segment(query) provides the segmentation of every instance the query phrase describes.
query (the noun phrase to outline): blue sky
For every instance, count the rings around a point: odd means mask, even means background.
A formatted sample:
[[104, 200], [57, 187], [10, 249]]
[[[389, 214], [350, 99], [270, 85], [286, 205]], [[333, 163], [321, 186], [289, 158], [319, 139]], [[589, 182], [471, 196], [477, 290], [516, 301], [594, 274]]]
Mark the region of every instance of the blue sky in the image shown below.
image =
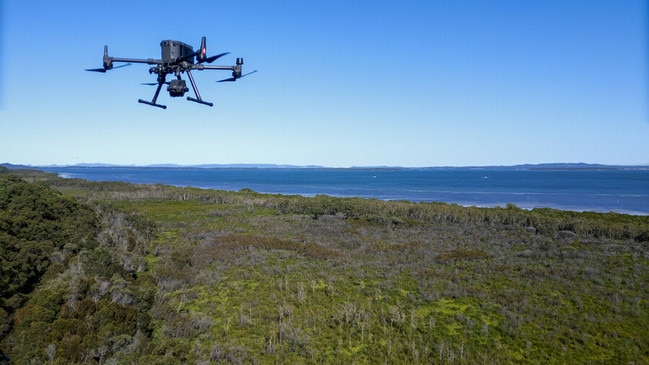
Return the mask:
[[[344, 167], [376, 165], [425, 166], [505, 165], [551, 162], [578, 162], [616, 164], [649, 164], [649, 76], [647, 2], [630, 0], [464, 1], [188, 1], [38, 1], [4, 0], [0, 12], [2, 28], [0, 116], [0, 162], [35, 165], [89, 163], [145, 164], [266, 163]], [[146, 65], [134, 65], [102, 74], [83, 71], [100, 66], [104, 44], [112, 57], [159, 58], [161, 39], [177, 39], [198, 47], [201, 35], [207, 37], [208, 54], [233, 52], [214, 63], [232, 65], [236, 57], [244, 57], [244, 72], [257, 69], [257, 73], [233, 83], [214, 83], [230, 74], [222, 71], [193, 72], [202, 98], [215, 103], [212, 108], [160, 93], [159, 102], [169, 106], [164, 110], [137, 103], [138, 98], [151, 99], [155, 88], [139, 84], [156, 81]]]

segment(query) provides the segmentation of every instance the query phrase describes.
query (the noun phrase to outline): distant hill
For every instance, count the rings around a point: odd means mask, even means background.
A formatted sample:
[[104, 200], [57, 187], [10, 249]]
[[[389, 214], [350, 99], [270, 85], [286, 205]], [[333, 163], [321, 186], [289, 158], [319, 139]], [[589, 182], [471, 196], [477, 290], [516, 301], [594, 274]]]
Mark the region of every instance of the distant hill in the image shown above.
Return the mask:
[[598, 164], [576, 163], [545, 163], [541, 164], [529, 164], [494, 166], [469, 166], [455, 167], [451, 166], [437, 167], [426, 167], [422, 169], [473, 169], [496, 170], [610, 170], [633, 169], [639, 169], [644, 170], [649, 169], [649, 165], [610, 165]]
[[9, 169], [33, 169], [34, 167], [23, 165], [19, 165], [7, 163], [1, 163], [0, 166]]
[[[518, 165], [514, 167], [526, 169], [531, 170], [614, 170], [631, 167], [631, 166], [608, 165], [598, 164], [576, 163], [547, 163], [543, 164], [532, 164]], [[632, 166], [635, 167], [640, 167], [638, 166]]]
[[[445, 169], [478, 169], [501, 170], [605, 170], [636, 169], [645, 170], [649, 169], [649, 165], [614, 165], [579, 163], [544, 163], [540, 164], [535, 164], [476, 166], [442, 166], [420, 167], [388, 166], [353, 166], [346, 169], [424, 169], [428, 170]], [[70, 165], [22, 165], [18, 164], [2, 163], [0, 166], [10, 169], [33, 169], [57, 167], [69, 167], [106, 168], [111, 167], [130, 168], [194, 168], [217, 169], [241, 168], [258, 169], [330, 169], [335, 168], [318, 165], [265, 164], [242, 163], [238, 164], [202, 164], [192, 165], [170, 164], [132, 165], [107, 164], [103, 163], [82, 163]]]

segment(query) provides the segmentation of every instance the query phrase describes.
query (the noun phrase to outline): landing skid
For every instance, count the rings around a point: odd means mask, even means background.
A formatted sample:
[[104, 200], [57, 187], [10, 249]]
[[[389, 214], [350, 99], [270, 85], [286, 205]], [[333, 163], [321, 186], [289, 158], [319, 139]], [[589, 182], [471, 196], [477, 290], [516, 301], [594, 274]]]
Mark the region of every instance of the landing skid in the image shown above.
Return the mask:
[[197, 98], [187, 97], [187, 100], [191, 101], [212, 107], [213, 103], [202, 100], [197, 88], [193, 77], [190, 70], [186, 70], [187, 74], [190, 81], [190, 83], [194, 92]]
[[205, 101], [201, 99], [201, 100], [195, 98], [189, 97], [187, 97], [187, 100], [202, 104], [207, 105], [211, 107], [213, 106], [213, 103]]
[[138, 99], [138, 102], [141, 103], [157, 107], [164, 109], [166, 109], [166, 105], [158, 104], [156, 102], [160, 92], [162, 85], [165, 83], [166, 79], [166, 74], [159, 74], [158, 79], [158, 84], [153, 98], [151, 102], [142, 99]]
[[147, 100], [138, 99], [138, 102], [141, 103], [157, 107], [164, 109], [168, 108], [167, 107], [166, 105], [158, 104], [154, 102], [146, 101]]

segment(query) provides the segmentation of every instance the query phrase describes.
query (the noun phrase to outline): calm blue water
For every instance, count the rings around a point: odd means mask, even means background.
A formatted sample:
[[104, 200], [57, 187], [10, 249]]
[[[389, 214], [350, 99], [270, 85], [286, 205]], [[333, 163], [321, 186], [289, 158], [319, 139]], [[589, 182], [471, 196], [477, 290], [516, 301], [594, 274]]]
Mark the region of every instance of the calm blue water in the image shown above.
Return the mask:
[[309, 196], [320, 194], [343, 197], [360, 197], [387, 200], [431, 201], [452, 203], [469, 206], [505, 206], [508, 202], [527, 209], [543, 207], [580, 211], [616, 212], [649, 216], [649, 169], [639, 170], [538, 170], [453, 168], [439, 169], [305, 169], [279, 168], [258, 169], [222, 168], [213, 169], [197, 168], [88, 167], [49, 167], [42, 170], [59, 173], [62, 177], [79, 178], [97, 181], [122, 181], [146, 184], [160, 183], [169, 185], [228, 190], [238, 190], [245, 188], [264, 193], [295, 194]]

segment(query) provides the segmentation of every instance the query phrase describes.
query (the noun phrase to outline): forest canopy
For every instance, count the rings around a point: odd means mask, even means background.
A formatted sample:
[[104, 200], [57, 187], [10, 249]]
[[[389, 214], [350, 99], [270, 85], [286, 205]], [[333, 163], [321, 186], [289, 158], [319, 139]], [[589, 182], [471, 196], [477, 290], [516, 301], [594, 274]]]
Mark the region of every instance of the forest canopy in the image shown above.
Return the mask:
[[67, 197], [42, 183], [29, 183], [13, 175], [0, 175], [0, 271], [0, 337], [4, 336], [10, 328], [12, 314], [22, 306], [41, 278], [53, 266], [60, 272], [70, 256], [82, 249], [91, 248], [96, 245], [97, 221], [95, 213], [87, 206], [77, 203], [73, 198]]

